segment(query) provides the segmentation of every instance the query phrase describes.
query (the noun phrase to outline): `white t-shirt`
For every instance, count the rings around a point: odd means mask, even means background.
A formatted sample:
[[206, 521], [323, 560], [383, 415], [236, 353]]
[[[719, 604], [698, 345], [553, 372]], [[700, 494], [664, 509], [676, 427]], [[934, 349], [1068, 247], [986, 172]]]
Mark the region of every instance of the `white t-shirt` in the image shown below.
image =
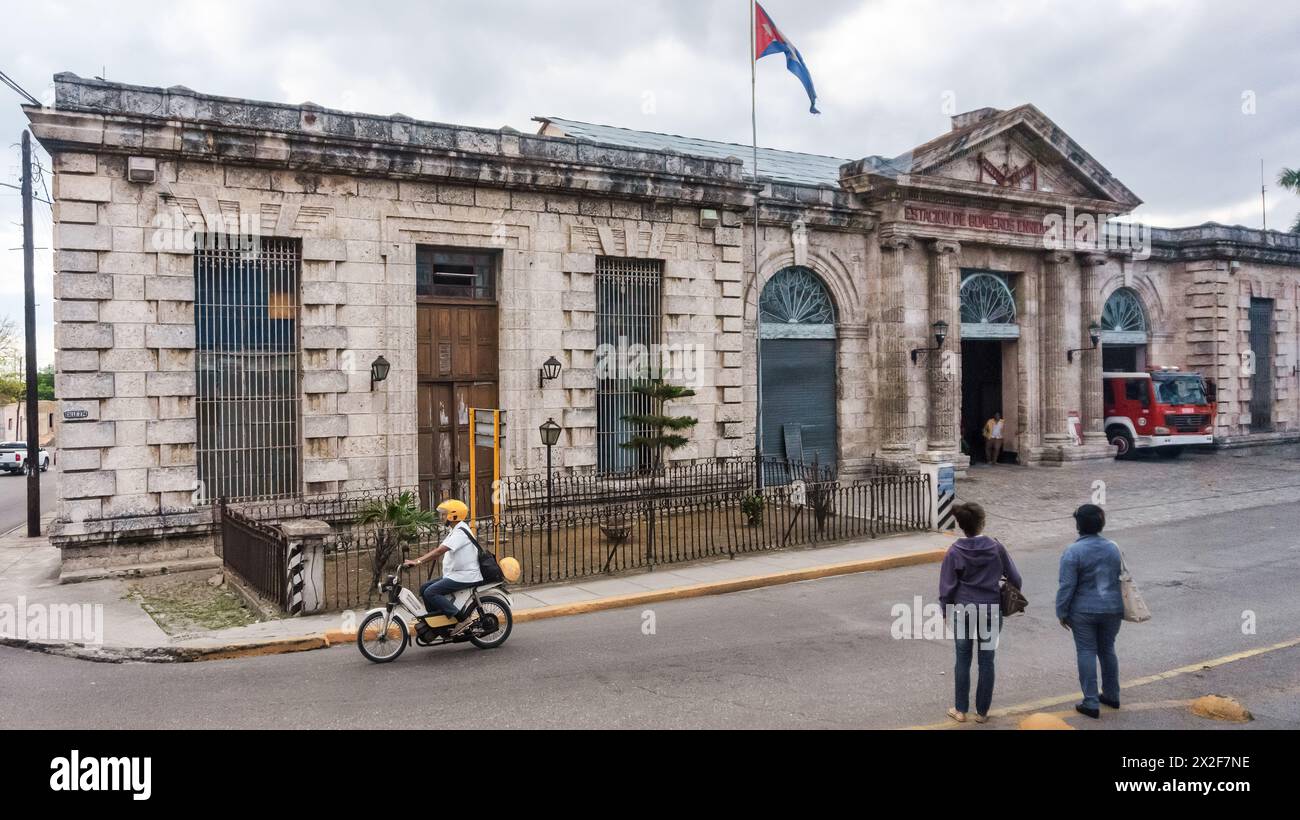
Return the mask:
[[1003, 438], [1003, 433], [1004, 421], [994, 421], [992, 425], [990, 438], [999, 439]]
[[451, 580], [463, 583], [477, 583], [483, 580], [478, 562], [477, 550], [470, 538], [468, 526], [465, 522], [459, 522], [448, 535], [441, 544], [449, 549], [442, 557], [442, 577]]

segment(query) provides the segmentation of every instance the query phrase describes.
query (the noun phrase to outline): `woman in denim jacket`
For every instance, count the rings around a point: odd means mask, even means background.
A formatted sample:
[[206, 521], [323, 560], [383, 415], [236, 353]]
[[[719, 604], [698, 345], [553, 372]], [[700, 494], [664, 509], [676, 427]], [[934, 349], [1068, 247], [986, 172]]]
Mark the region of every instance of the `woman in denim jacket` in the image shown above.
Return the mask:
[[[1121, 557], [1118, 545], [1100, 535], [1105, 523], [1104, 511], [1098, 506], [1086, 503], [1074, 512], [1079, 538], [1065, 550], [1060, 562], [1056, 614], [1063, 627], [1071, 630], [1075, 645], [1083, 701], [1075, 706], [1078, 712], [1094, 719], [1099, 717], [1101, 703], [1117, 710], [1120, 706], [1118, 661], [1114, 646], [1124, 611], [1120, 585]], [[1101, 692], [1097, 686], [1097, 666], [1101, 664]]]

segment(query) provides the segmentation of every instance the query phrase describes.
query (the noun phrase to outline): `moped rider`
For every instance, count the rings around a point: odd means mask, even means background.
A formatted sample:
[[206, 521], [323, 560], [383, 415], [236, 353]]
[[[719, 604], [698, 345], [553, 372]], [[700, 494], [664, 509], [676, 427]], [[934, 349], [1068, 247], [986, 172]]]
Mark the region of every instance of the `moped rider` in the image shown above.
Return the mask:
[[[416, 559], [404, 561], [404, 567], [415, 567], [427, 562], [443, 558], [441, 578], [425, 582], [419, 590], [428, 613], [439, 613], [459, 621], [458, 613], [451, 596], [454, 592], [480, 585], [484, 582], [479, 566], [476, 542], [467, 522], [469, 511], [464, 503], [455, 499], [450, 499], [438, 505], [436, 509], [442, 519], [451, 529], [440, 545]], [[467, 620], [459, 622], [452, 634], [457, 635], [471, 623]]]

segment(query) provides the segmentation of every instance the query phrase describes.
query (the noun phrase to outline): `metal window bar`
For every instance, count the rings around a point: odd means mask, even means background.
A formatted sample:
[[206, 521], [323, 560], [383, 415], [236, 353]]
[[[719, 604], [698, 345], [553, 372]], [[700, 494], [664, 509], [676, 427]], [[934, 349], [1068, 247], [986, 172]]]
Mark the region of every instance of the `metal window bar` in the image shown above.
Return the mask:
[[[596, 339], [598, 355], [606, 355], [605, 365], [597, 380], [597, 468], [604, 473], [634, 470], [644, 466], [647, 455], [620, 446], [643, 431], [622, 418], [627, 415], [649, 413], [650, 399], [633, 391], [631, 386], [658, 373], [659, 363], [651, 358], [658, 355], [662, 329], [662, 261], [598, 256], [595, 277], [596, 303]], [[637, 372], [637, 365], [644, 360], [653, 370], [649, 373]]]
[[197, 462], [202, 502], [222, 497], [231, 501], [293, 495], [301, 490], [300, 414], [301, 410], [299, 325], [301, 262], [299, 241], [290, 239], [261, 239], [252, 250], [241, 247], [237, 238], [208, 236], [196, 242], [195, 272]]

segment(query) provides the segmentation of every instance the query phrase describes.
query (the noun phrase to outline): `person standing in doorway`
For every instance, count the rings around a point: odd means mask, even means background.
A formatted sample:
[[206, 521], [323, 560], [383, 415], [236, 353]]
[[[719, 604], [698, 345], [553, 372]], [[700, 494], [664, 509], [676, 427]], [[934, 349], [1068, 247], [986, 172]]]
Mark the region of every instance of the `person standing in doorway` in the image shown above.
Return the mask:
[[[1065, 550], [1060, 561], [1056, 613], [1062, 625], [1072, 632], [1083, 699], [1075, 708], [1080, 713], [1095, 719], [1099, 717], [1101, 703], [1117, 710], [1120, 706], [1119, 671], [1115, 643], [1124, 613], [1120, 579], [1122, 561], [1118, 545], [1101, 535], [1105, 522], [1104, 510], [1097, 505], [1086, 504], [1079, 507], [1074, 514], [1079, 538]], [[1101, 688], [1099, 694], [1097, 676], [1098, 664], [1101, 670]]]
[[997, 464], [1003, 450], [1004, 421], [1001, 412], [995, 412], [991, 418], [987, 420], [984, 429], [986, 460], [991, 465]]

